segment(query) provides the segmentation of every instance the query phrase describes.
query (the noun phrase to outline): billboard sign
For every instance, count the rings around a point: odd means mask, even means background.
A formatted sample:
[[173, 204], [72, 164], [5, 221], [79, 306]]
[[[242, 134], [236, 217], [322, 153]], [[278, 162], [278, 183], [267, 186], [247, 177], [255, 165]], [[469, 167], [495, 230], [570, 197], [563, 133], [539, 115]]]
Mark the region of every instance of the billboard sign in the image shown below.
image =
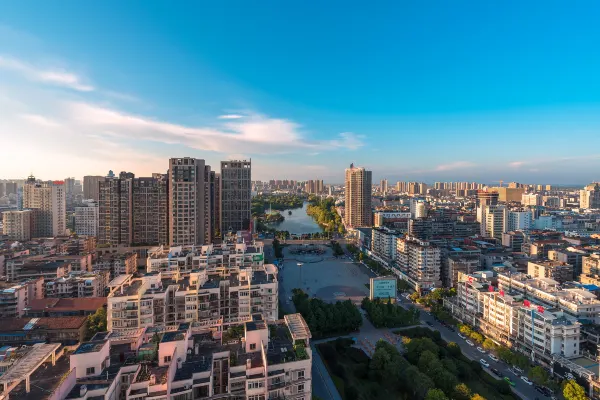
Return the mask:
[[371, 278], [370, 283], [370, 299], [373, 300], [378, 298], [383, 299], [389, 299], [395, 300], [397, 292], [396, 285], [397, 281], [395, 277], [386, 277], [384, 278]]
[[264, 259], [264, 255], [262, 254], [256, 254], [258, 255], [253, 255], [253, 261], [263, 261]]

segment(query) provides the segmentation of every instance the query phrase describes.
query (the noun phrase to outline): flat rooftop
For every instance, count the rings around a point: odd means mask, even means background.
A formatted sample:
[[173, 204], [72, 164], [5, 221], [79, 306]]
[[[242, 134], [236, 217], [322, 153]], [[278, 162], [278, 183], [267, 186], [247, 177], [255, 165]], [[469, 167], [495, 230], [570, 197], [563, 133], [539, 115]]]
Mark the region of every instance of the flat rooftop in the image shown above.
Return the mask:
[[80, 354], [97, 352], [101, 350], [107, 342], [105, 341], [93, 341], [89, 342], [81, 343], [74, 353], [72, 354]]

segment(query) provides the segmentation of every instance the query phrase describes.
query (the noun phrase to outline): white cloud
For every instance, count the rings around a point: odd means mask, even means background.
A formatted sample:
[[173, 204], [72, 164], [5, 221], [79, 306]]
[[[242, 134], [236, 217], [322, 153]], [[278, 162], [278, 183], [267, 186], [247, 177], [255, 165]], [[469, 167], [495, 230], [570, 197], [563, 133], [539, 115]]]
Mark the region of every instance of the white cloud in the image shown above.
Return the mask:
[[435, 171], [447, 171], [461, 169], [473, 167], [475, 166], [475, 164], [471, 162], [467, 161], [458, 161], [453, 163], [438, 165], [435, 169]]
[[224, 115], [221, 115], [217, 118], [222, 119], [238, 119], [243, 118], [243, 116], [238, 114], [228, 114]]
[[64, 87], [83, 92], [89, 92], [94, 90], [93, 86], [83, 83], [83, 79], [74, 73], [61, 69], [47, 69], [39, 68], [17, 59], [0, 55], [0, 68], [18, 73], [30, 80], [58, 86]]
[[516, 168], [518, 168], [524, 165], [526, 163], [523, 161], [517, 161], [509, 163], [509, 167]]
[[21, 114], [20, 117], [25, 120], [36, 125], [47, 128], [56, 128], [60, 127], [60, 124], [53, 120], [47, 117], [41, 115], [31, 114]]

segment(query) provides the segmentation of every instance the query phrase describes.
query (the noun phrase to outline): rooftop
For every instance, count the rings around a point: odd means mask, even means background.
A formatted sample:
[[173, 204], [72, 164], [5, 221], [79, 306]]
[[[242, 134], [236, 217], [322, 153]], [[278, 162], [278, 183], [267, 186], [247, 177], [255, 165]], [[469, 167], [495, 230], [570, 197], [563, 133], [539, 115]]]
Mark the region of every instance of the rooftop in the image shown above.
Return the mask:
[[73, 354], [81, 354], [99, 352], [104, 346], [107, 342], [105, 341], [91, 341], [89, 342], [85, 342], [80, 344]]
[[94, 311], [101, 307], [107, 306], [107, 297], [88, 297], [86, 298], [56, 298], [30, 299], [28, 307], [31, 311], [42, 311], [46, 310], [57, 311]]

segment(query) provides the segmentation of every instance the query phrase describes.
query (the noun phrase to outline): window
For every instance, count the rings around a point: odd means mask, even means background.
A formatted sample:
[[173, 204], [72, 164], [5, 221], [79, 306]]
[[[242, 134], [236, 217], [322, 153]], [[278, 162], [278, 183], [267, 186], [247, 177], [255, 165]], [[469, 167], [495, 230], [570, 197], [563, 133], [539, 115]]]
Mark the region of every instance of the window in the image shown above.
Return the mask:
[[248, 382], [248, 389], [255, 389], [262, 388], [263, 386], [263, 382], [261, 381], [255, 381], [251, 382]]
[[91, 375], [95, 374], [95, 367], [90, 367], [86, 368], [86, 375]]
[[297, 390], [298, 388], [297, 392], [300, 393], [304, 392], [304, 384], [301, 384], [297, 386]]
[[304, 375], [305, 377], [304, 372], [306, 371], [302, 370], [300, 371], [298, 371], [297, 375], [297, 379], [304, 379]]
[[166, 363], [170, 362], [172, 357], [170, 356], [165, 356], [164, 359], [164, 363]]
[[256, 345], [255, 343], [251, 343], [250, 346], [250, 350], [256, 350]]

